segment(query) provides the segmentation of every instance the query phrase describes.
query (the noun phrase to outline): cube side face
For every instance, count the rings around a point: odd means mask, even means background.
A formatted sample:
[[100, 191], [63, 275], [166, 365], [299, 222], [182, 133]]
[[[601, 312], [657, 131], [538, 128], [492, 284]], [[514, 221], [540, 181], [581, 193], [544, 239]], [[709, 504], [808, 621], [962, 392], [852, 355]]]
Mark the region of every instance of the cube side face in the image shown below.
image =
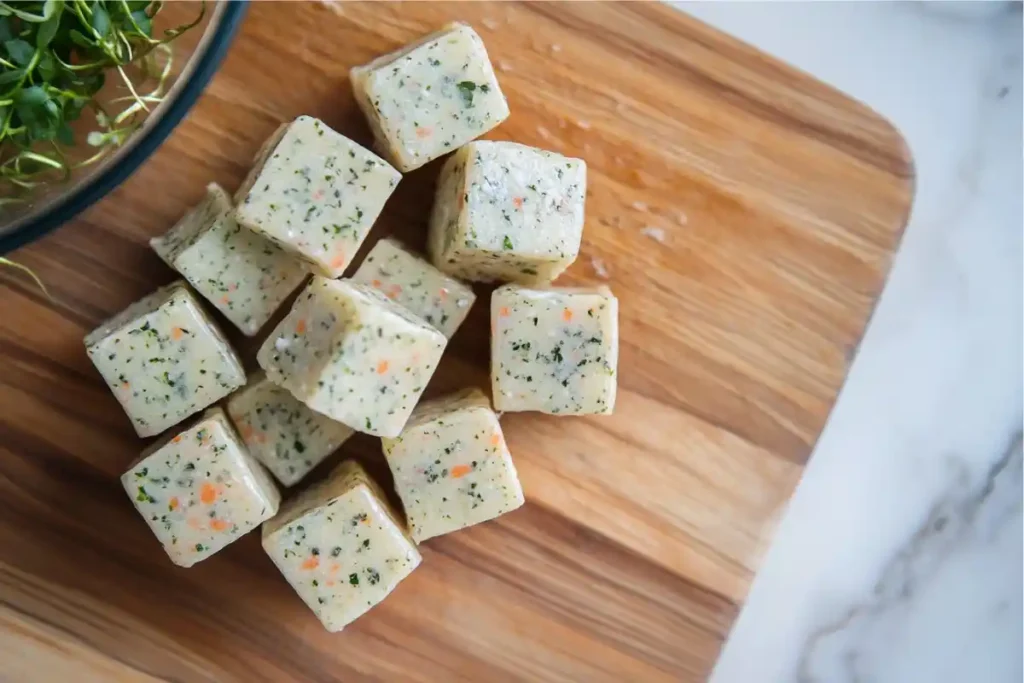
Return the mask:
[[180, 285], [171, 288], [144, 308], [133, 310], [138, 316], [121, 320], [118, 329], [100, 328], [106, 335], [87, 338], [87, 353], [126, 412], [140, 437], [158, 433], [217, 401], [244, 384], [245, 376], [239, 359], [215, 325], [205, 314], [186, 287]]
[[316, 393], [321, 376], [335, 345], [344, 337], [346, 328], [356, 325], [357, 311], [351, 300], [338, 294], [329, 279], [315, 275], [304, 291], [300, 293], [291, 310], [270, 334], [257, 353], [257, 362], [273, 382], [288, 389], [296, 398], [308, 403], [309, 398]]
[[380, 142], [401, 171], [408, 172], [458, 148], [494, 128], [508, 117], [509, 110], [481, 38], [468, 25], [456, 24], [443, 32], [376, 62], [359, 72], [354, 80], [357, 96], [376, 133], [381, 136]]
[[122, 485], [174, 564], [187, 567], [212, 555], [274, 515], [278, 509], [280, 495], [238, 441], [222, 412], [213, 410], [200, 421], [151, 449], [121, 477]]
[[309, 263], [314, 270], [329, 277], [339, 277], [348, 266], [402, 176], [381, 158], [311, 117], [301, 116], [291, 124], [277, 143], [235, 210], [235, 217], [242, 225], [260, 234]]
[[445, 410], [445, 400], [439, 398], [430, 420], [418, 420], [414, 426], [403, 431], [399, 438], [384, 440], [384, 452], [394, 476], [396, 489], [403, 503], [413, 539], [418, 543], [428, 539], [493, 519], [522, 505], [524, 501], [522, 490], [495, 413], [488, 407], [466, 402], [465, 396], [450, 398]]
[[233, 197], [233, 204], [237, 205], [243, 201], [257, 180], [270, 156], [293, 122], [284, 122], [279, 125], [272, 134], [265, 139], [254, 158], [252, 166]]
[[176, 268], [174, 261], [183, 250], [191, 245], [222, 216], [232, 209], [230, 200], [226, 192], [217, 183], [211, 183], [207, 187], [203, 200], [189, 211], [165, 234], [150, 240], [150, 245], [160, 258], [172, 268]]
[[584, 289], [529, 289], [509, 284], [495, 291], [492, 297], [492, 346], [491, 367], [492, 387], [495, 409], [506, 411], [537, 411], [557, 415], [610, 414], [614, 407], [617, 379], [618, 335], [618, 302], [606, 288]]
[[331, 286], [338, 296], [347, 298], [356, 311], [354, 323], [335, 342], [313, 392], [305, 401], [308, 406], [359, 431], [378, 436], [394, 436], [401, 430], [439, 362], [447, 341], [443, 335], [370, 287], [346, 281], [332, 281]]
[[584, 161], [510, 142], [479, 141], [469, 144], [465, 168], [465, 193], [455, 210], [464, 214], [457, 223], [461, 230], [450, 230], [443, 261], [451, 265], [447, 272], [455, 272], [470, 279], [485, 281], [505, 280], [523, 283], [538, 283], [552, 280], [574, 262], [578, 254], [582, 236], [586, 187], [586, 167]]
[[255, 335], [268, 321], [288, 296], [303, 283], [308, 273], [302, 262], [284, 251], [275, 244], [255, 233], [238, 225], [232, 217], [226, 213], [214, 219], [210, 227], [192, 244], [180, 251], [172, 264], [196, 289], [246, 335]]
[[294, 485], [345, 442], [354, 431], [306, 407], [287, 390], [276, 385], [261, 374], [251, 380], [247, 386], [232, 396], [227, 403], [227, 410], [250, 454], [265, 466], [285, 486]]
[[352, 277], [352, 281], [372, 286], [428, 323], [450, 339], [464, 320], [476, 298], [471, 288], [465, 284], [439, 271], [426, 261], [410, 252], [396, 241], [385, 238], [377, 243]]
[[466, 168], [470, 152], [469, 145], [461, 148], [444, 163], [439, 176], [428, 227], [428, 241], [427, 248], [430, 259], [437, 268], [452, 275], [459, 276], [458, 263], [449, 253], [454, 245], [465, 240], [461, 237], [465, 216], [464, 208], [466, 197]]
[[338, 491], [301, 515], [263, 534], [263, 548], [299, 596], [316, 615], [328, 631], [338, 631], [387, 597], [422, 561], [415, 546], [386, 510], [384, 502], [379, 500], [365, 483], [357, 481], [345, 490]]

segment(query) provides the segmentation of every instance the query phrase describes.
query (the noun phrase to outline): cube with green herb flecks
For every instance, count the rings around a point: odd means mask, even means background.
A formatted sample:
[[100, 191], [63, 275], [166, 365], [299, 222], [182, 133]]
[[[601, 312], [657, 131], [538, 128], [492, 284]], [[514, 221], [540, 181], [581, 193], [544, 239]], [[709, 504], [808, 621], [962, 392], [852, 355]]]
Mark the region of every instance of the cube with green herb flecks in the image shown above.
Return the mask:
[[466, 284], [438, 270], [423, 258], [414, 254], [392, 238], [379, 240], [352, 277], [352, 281], [371, 285], [437, 329], [450, 340], [465, 319], [476, 298], [472, 288]]
[[245, 374], [239, 359], [216, 324], [210, 319], [183, 281], [178, 281], [147, 296], [104, 323], [84, 338], [87, 354], [125, 411], [140, 436], [152, 436], [183, 420], [227, 395], [245, 383]]
[[209, 557], [276, 514], [281, 497], [266, 472], [248, 453], [222, 411], [215, 407], [186, 429], [148, 448], [121, 478], [122, 485], [174, 564], [187, 567]]
[[357, 463], [350, 461], [342, 464], [325, 480], [285, 503], [278, 515], [263, 526], [262, 544], [265, 551], [302, 600], [310, 607], [328, 631], [338, 631], [386, 598], [421, 562], [421, 556], [378, 486]]
[[219, 185], [211, 183], [203, 201], [191, 210], [167, 233], [150, 241], [150, 245], [165, 262], [184, 276], [192, 286], [219, 310], [246, 335], [253, 336], [268, 321], [286, 298], [302, 284], [308, 273], [301, 261], [288, 254], [275, 244], [255, 233], [238, 225], [231, 214], [233, 208], [229, 197]]
[[582, 236], [586, 187], [586, 164], [581, 160], [511, 142], [475, 141], [462, 148], [447, 161], [442, 169], [429, 226], [428, 246], [433, 263], [440, 269], [454, 276], [477, 281], [512, 281], [526, 284], [549, 282], [571, 265], [578, 255]]
[[356, 100], [368, 120], [377, 140], [377, 147], [401, 172], [408, 172], [454, 150], [494, 128], [509, 116], [509, 110], [480, 36], [467, 24], [453, 23], [397, 51], [381, 57], [366, 65], [351, 69], [351, 79]]
[[414, 411], [402, 433], [396, 438], [383, 440], [384, 453], [394, 476], [395, 488], [402, 501], [413, 538], [417, 543], [495, 518], [521, 506], [524, 502], [523, 493], [497, 417], [485, 395], [476, 388], [422, 402]]
[[308, 262], [316, 272], [331, 277], [339, 277], [350, 263], [402, 176], [381, 158], [312, 117], [300, 116], [290, 124], [283, 126], [268, 140], [248, 177], [236, 195], [235, 219], [241, 224]]
[[495, 409], [502, 411], [536, 411], [556, 415], [608, 414], [613, 412], [617, 386], [618, 336], [618, 302], [607, 287], [579, 288], [530, 288], [517, 285], [506, 285], [494, 291], [491, 301], [492, 346], [491, 357], [492, 392]]
[[293, 396], [288, 390], [273, 383], [262, 373], [257, 373], [244, 388], [232, 395], [227, 401], [226, 410], [252, 455], [264, 465], [285, 487], [294, 485], [345, 442], [353, 433], [352, 429], [322, 414], [312, 410]]
[[359, 431], [378, 436], [393, 436], [399, 433], [437, 366], [447, 342], [441, 333], [370, 286], [315, 276], [305, 290], [299, 294], [291, 311], [267, 338], [257, 355], [257, 361], [272, 381], [284, 387], [309, 407]]

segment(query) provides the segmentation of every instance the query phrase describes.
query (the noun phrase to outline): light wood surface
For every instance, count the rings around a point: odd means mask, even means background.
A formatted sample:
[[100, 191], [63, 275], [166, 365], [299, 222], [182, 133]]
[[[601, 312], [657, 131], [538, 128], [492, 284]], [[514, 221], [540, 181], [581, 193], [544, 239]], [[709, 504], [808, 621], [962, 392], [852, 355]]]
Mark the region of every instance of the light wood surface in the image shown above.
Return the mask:
[[[125, 184], [71, 225], [13, 256], [38, 272], [54, 292], [54, 303], [6, 269], [0, 278], [0, 681], [154, 681], [703, 681], [740, 607], [764, 549], [830, 411], [886, 275], [909, 210], [913, 173], [906, 146], [891, 126], [862, 105], [661, 4], [259, 3], [255, 2], [222, 70], [186, 121], [152, 159]], [[558, 418], [510, 413], [502, 420], [529, 502], [503, 519], [425, 543], [423, 564], [388, 600], [340, 634], [327, 634], [279, 576], [252, 534], [192, 570], [171, 566], [116, 481], [142, 445], [84, 353], [81, 339], [97, 323], [174, 276], [145, 245], [199, 198], [207, 181], [237, 186], [262, 140], [282, 121], [308, 112], [364, 144], [370, 136], [350, 93], [347, 70], [455, 18], [471, 22], [485, 39], [513, 113], [492, 135], [583, 157], [589, 164], [587, 220], [581, 256], [563, 283], [607, 281], [621, 300], [620, 394], [614, 417]], [[428, 393], [487, 382], [487, 289], [453, 342]], [[421, 248], [437, 162], [404, 178], [370, 238], [393, 234]], [[377, 441], [360, 435], [330, 460], [358, 456], [389, 484]], [[255, 345], [235, 337], [251, 368]]]

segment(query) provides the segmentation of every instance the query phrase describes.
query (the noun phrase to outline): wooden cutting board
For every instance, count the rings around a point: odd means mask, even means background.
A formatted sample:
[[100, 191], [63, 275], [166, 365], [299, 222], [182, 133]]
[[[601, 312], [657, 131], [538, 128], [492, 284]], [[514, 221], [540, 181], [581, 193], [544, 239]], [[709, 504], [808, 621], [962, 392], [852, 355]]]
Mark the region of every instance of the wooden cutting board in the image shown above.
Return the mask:
[[[139, 173], [72, 225], [14, 255], [49, 283], [55, 303], [4, 269], [0, 306], [0, 680], [9, 681], [554, 681], [700, 681], [707, 675], [744, 599], [767, 542], [829, 413], [883, 283], [909, 211], [914, 172], [901, 136], [877, 114], [820, 83], [661, 4], [255, 3], [223, 68], [188, 119]], [[262, 553], [255, 533], [190, 571], [172, 567], [120, 488], [117, 478], [143, 446], [84, 354], [81, 337], [105, 318], [173, 277], [145, 245], [200, 197], [208, 180], [237, 186], [262, 140], [282, 121], [308, 112], [364, 144], [371, 138], [350, 94], [347, 70], [454, 18], [472, 22], [487, 44], [514, 114], [492, 135], [583, 157], [590, 164], [587, 221], [581, 256], [563, 283], [608, 282], [621, 300], [620, 395], [612, 418], [565, 418], [509, 413], [502, 421], [529, 500], [525, 508], [494, 522], [425, 543], [423, 564], [390, 598], [341, 634], [326, 634]], [[454, 340], [429, 393], [488, 381], [486, 297]], [[393, 233], [421, 247], [437, 163], [405, 177], [369, 240]], [[389, 482], [377, 441], [358, 436], [329, 462], [357, 456]], [[254, 343], [244, 343], [250, 368]]]

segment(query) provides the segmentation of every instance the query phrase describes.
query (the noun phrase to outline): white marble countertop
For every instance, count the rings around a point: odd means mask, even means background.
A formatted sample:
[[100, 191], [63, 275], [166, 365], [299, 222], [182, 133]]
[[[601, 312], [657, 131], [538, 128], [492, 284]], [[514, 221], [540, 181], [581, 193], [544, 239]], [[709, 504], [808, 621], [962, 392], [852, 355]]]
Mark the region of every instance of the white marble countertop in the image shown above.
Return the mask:
[[[915, 157], [918, 185], [911, 220], [887, 286], [847, 382], [715, 670], [713, 683], [1018, 682], [1022, 680], [1022, 457], [1021, 453], [1022, 381], [1022, 119], [1020, 6], [974, 4], [966, 8], [880, 3], [677, 3], [686, 11], [813, 74], [875, 108], [903, 132]], [[951, 8], [979, 16], [951, 17]]]

